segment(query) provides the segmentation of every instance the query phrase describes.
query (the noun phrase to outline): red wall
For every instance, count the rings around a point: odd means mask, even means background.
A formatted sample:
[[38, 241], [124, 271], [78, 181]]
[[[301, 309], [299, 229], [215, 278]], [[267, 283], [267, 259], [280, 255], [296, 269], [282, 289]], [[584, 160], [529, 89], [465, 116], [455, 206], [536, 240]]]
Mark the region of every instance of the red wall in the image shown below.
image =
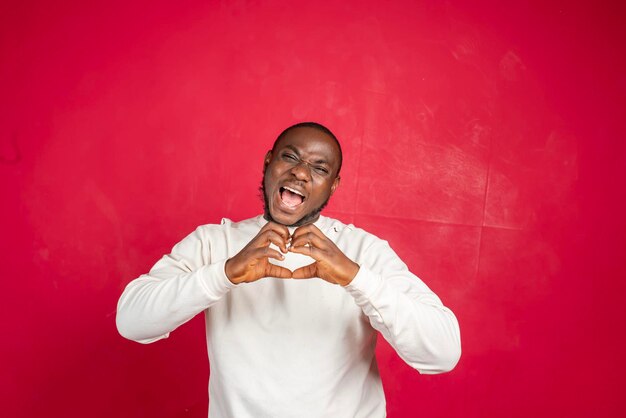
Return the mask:
[[423, 377], [409, 368], [381, 341], [379, 355], [391, 417], [615, 417], [624, 415], [625, 337], [626, 75], [624, 11], [608, 2], [563, 2], [451, 2], [396, 1], [294, 2], [285, 1], [163, 2], [3, 2], [0, 8], [0, 181], [1, 192], [0, 253], [2, 270], [0, 415], [11, 417], [206, 417], [208, 366], [200, 317], [173, 333], [172, 338], [147, 347], [121, 339], [114, 326], [116, 302], [124, 286], [199, 224], [217, 222], [223, 215], [237, 220], [260, 213], [261, 205], [257, 195], [264, 153], [281, 129], [296, 121], [317, 120], [331, 127], [346, 148], [343, 182], [326, 213], [381, 235], [457, 314], [462, 328], [463, 358], [453, 373]]

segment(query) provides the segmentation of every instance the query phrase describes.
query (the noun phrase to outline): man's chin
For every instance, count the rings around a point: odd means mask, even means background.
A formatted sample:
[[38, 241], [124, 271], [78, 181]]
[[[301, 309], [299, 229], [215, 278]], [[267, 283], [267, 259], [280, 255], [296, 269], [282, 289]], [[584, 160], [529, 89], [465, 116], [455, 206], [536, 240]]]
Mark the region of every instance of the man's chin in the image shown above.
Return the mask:
[[264, 219], [289, 227], [299, 227], [307, 224], [314, 223], [319, 217], [321, 211], [318, 210], [311, 212], [300, 218], [292, 218], [280, 216], [273, 216], [270, 211], [265, 210]]
[[299, 218], [296, 216], [286, 216], [283, 214], [271, 214], [272, 211], [267, 208], [267, 205], [264, 209], [264, 217], [266, 220], [274, 222], [289, 227], [299, 227], [308, 224], [314, 223], [319, 217], [322, 210], [325, 204], [320, 207], [310, 212]]

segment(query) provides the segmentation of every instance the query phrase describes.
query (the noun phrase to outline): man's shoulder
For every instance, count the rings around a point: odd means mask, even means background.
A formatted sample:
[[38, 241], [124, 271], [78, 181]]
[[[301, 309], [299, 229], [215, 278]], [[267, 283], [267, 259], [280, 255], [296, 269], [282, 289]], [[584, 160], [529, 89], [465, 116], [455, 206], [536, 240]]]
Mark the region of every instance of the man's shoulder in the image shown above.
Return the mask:
[[234, 222], [228, 218], [224, 218], [218, 223], [212, 223], [199, 225], [194, 231], [189, 234], [176, 244], [176, 247], [196, 246], [200, 243], [201, 246], [208, 245], [209, 247], [214, 243], [221, 243], [232, 240], [245, 240], [257, 234], [260, 228], [259, 223], [263, 220], [261, 216], [256, 217], [236, 222]]
[[337, 219], [328, 217], [323, 217], [322, 221], [324, 225], [324, 229], [330, 233], [337, 234], [348, 237], [351, 239], [358, 238], [362, 240], [373, 242], [380, 241], [385, 242], [380, 238], [364, 229], [353, 224], [347, 224]]
[[211, 223], [201, 225], [196, 228], [196, 233], [209, 234], [223, 232], [231, 230], [259, 230], [264, 221], [261, 215], [254, 217], [238, 221], [234, 221], [229, 218], [222, 218], [219, 223]]

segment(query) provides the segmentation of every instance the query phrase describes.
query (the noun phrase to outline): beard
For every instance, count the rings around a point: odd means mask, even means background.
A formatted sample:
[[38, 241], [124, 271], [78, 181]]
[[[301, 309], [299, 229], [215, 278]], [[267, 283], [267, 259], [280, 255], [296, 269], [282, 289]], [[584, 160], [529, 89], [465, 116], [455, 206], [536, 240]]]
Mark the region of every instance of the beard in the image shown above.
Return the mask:
[[[313, 223], [319, 216], [321, 212], [326, 206], [329, 203], [330, 195], [321, 205], [310, 212], [291, 225], [284, 225], [290, 227], [297, 227], [311, 223]], [[266, 193], [264, 185], [265, 177], [265, 173], [264, 173], [261, 184], [259, 188], [260, 197], [263, 201], [264, 207], [264, 219], [275, 223], [282, 224], [274, 219], [273, 218], [269, 210], [269, 198]]]

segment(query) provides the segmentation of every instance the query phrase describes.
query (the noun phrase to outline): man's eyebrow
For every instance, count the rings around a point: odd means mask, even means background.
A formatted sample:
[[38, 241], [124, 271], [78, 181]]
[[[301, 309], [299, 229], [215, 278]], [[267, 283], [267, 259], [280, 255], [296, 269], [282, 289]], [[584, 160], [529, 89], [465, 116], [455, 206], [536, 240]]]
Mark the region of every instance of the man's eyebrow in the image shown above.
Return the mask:
[[313, 161], [315, 164], [319, 164], [330, 165], [330, 164], [327, 160], [321, 159], [320, 159]]
[[295, 147], [291, 145], [287, 144], [289, 145], [285, 145], [285, 148], [287, 148], [291, 150], [297, 154], [298, 156], [300, 155], [299, 150]]
[[[300, 153], [297, 147], [294, 146], [290, 144], [286, 145], [283, 147], [291, 150], [299, 157], [300, 157]], [[312, 162], [315, 164], [321, 164], [325, 165], [330, 166], [330, 164], [327, 160], [323, 159], [319, 159]]]

